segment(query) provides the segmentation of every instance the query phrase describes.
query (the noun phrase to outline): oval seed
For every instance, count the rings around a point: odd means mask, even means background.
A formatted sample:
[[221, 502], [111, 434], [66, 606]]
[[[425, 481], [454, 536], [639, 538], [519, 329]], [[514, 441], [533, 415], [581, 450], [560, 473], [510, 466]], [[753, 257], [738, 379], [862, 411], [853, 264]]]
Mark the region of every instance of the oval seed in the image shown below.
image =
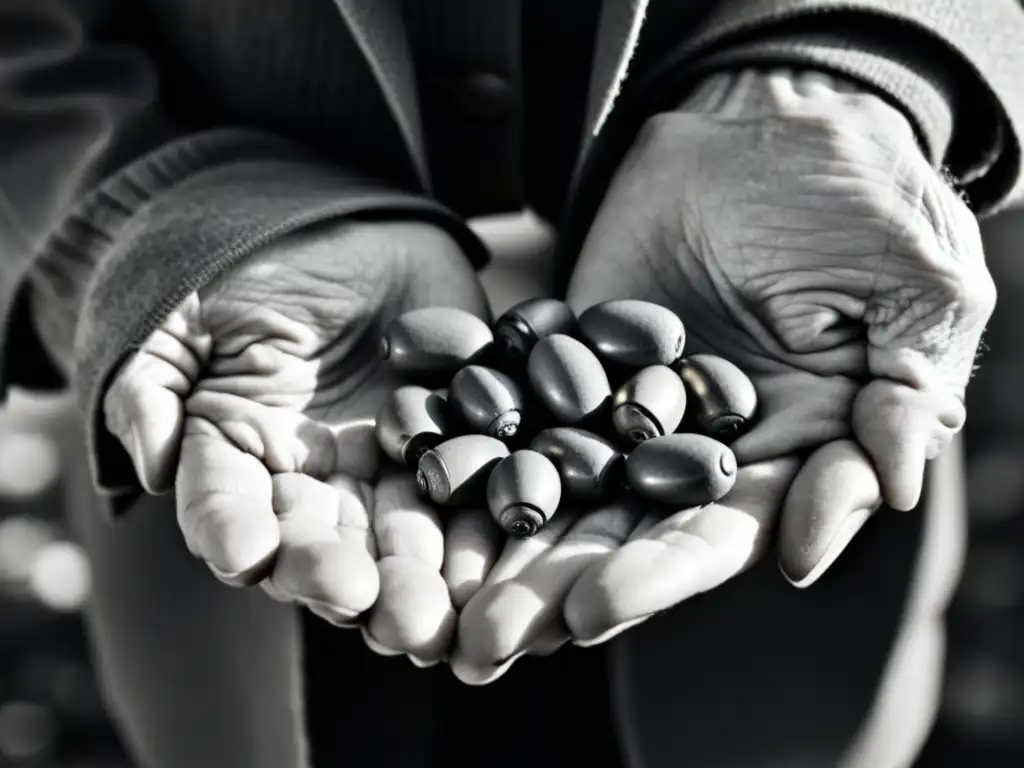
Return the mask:
[[579, 318], [579, 331], [584, 340], [605, 359], [627, 366], [642, 367], [653, 365], [671, 365], [681, 358], [685, 344], [685, 330], [681, 319], [666, 307], [646, 301], [627, 299], [600, 303], [585, 311]]
[[524, 400], [519, 386], [508, 376], [493, 369], [477, 365], [471, 365], [461, 369], [450, 381], [448, 401], [462, 416], [470, 427], [484, 434], [506, 440], [515, 436], [521, 423]]
[[437, 394], [425, 388], [417, 386], [404, 386], [395, 389], [378, 411], [375, 422], [375, 431], [378, 442], [386, 455], [395, 462], [410, 466], [415, 466], [421, 454], [444, 440], [448, 429], [448, 423], [445, 400]]
[[515, 359], [525, 358], [540, 339], [556, 334], [570, 335], [576, 327], [576, 316], [568, 305], [556, 299], [540, 297], [527, 300], [516, 305], [507, 311], [499, 318], [494, 327], [494, 335], [497, 346], [502, 354]]
[[753, 382], [741, 369], [726, 359], [711, 354], [695, 354], [684, 359], [679, 366], [679, 375], [689, 391], [689, 402], [699, 428], [702, 432], [724, 443], [732, 442], [750, 425], [757, 409], [757, 394]]
[[408, 374], [442, 376], [450, 375], [486, 349], [494, 339], [486, 323], [471, 313], [452, 307], [427, 307], [405, 313], [396, 318], [388, 325], [381, 342], [381, 355], [399, 372]]
[[554, 516], [561, 498], [561, 481], [558, 471], [551, 461], [540, 453], [530, 450], [519, 450], [501, 460], [491, 473], [487, 488], [487, 503], [492, 516], [501, 528], [514, 537], [525, 538], [532, 536]]
[[489, 475], [494, 466], [503, 458], [509, 455], [509, 450], [500, 440], [482, 435], [463, 435], [446, 441], [424, 452], [419, 459], [416, 480], [421, 492], [437, 504], [458, 505], [483, 500]]
[[683, 508], [703, 505], [716, 501], [726, 495], [736, 482], [737, 468], [735, 456], [727, 446], [709, 437], [695, 434], [672, 434], [642, 442], [626, 459], [626, 474], [631, 490], [653, 501]]
[[623, 483], [623, 456], [612, 444], [597, 434], [573, 427], [556, 427], [543, 430], [537, 434], [531, 442], [529, 448], [543, 455], [553, 463], [560, 475], [564, 492], [577, 497], [588, 499], [598, 499], [619, 489]]
[[612, 420], [617, 433], [634, 444], [674, 432], [681, 422], [686, 408], [687, 394], [681, 377], [669, 367], [658, 365], [642, 369], [621, 386], [613, 398]]
[[566, 424], [574, 424], [593, 416], [603, 409], [610, 400], [611, 388], [606, 374], [599, 360], [584, 344], [566, 335], [556, 334], [538, 341], [528, 359], [528, 373], [531, 384], [537, 396], [558, 420]]

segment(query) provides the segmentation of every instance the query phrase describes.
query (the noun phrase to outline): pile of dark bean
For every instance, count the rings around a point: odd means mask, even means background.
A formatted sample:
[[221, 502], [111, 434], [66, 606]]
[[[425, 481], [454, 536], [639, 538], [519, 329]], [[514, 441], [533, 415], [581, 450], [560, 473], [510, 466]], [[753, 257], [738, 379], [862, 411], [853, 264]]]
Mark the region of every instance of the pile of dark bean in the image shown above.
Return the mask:
[[399, 316], [386, 328], [380, 353], [401, 376], [417, 383], [398, 387], [376, 415], [376, 435], [387, 457], [414, 470], [420, 491], [439, 506], [485, 505], [504, 532], [519, 538], [532, 536], [553, 517], [563, 500], [586, 506], [630, 492], [658, 505], [680, 508], [704, 505], [722, 498], [736, 483], [737, 463], [729, 444], [748, 427], [756, 412], [757, 398], [753, 382], [734, 363], [708, 353], [683, 356], [686, 336], [683, 321], [669, 309], [647, 301], [621, 300], [597, 304], [577, 317], [564, 302], [540, 297], [518, 304], [499, 318], [492, 328], [468, 312], [448, 307], [421, 308]]

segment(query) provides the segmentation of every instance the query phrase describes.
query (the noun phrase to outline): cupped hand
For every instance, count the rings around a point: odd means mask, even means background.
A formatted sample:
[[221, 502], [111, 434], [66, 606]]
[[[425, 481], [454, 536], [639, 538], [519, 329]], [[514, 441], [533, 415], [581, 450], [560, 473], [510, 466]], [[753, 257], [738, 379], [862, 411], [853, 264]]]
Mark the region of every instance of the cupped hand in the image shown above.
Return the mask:
[[298, 233], [271, 245], [184, 302], [117, 375], [104, 400], [107, 425], [130, 453], [143, 488], [154, 494], [175, 489], [178, 521], [188, 549], [227, 585], [260, 585], [275, 599], [303, 604], [319, 615], [342, 626], [359, 619], [368, 643], [380, 652], [407, 654], [425, 664], [437, 660], [446, 648], [456, 619], [441, 571], [445, 551], [443, 527], [436, 511], [417, 497], [411, 473], [380, 476], [379, 452], [373, 430], [373, 414], [396, 382], [383, 365], [378, 349], [383, 327], [397, 314], [423, 306], [449, 305], [487, 318], [486, 299], [464, 254], [448, 235], [428, 223], [342, 222]]
[[678, 112], [659, 115], [648, 122], [615, 176], [589, 234], [570, 284], [568, 300], [578, 313], [601, 301], [634, 297], [662, 304], [679, 313], [687, 328], [686, 354], [705, 352], [728, 358], [752, 376], [760, 397], [757, 425], [732, 445], [741, 468], [733, 491], [716, 503], [659, 517], [618, 504], [563, 517], [534, 541], [510, 545], [487, 585], [468, 603], [460, 619], [452, 665], [461, 679], [478, 684], [494, 680], [522, 653], [545, 652], [570, 638], [580, 645], [593, 645], [739, 574], [776, 544], [782, 572], [799, 587], [816, 581], [881, 504], [908, 511], [919, 501], [926, 462], [944, 449], [965, 422], [963, 396], [995, 297], [975, 219], [963, 201], [926, 160], [904, 115], [883, 100], [818, 74], [752, 73], [711, 77]]

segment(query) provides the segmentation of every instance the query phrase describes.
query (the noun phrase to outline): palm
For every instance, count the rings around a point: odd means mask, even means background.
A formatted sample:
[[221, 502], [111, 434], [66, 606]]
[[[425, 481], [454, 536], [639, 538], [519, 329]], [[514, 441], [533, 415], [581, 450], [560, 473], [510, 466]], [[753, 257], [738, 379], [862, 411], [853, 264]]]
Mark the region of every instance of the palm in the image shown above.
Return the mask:
[[849, 412], [865, 373], [865, 339], [847, 324], [834, 332], [848, 338], [826, 355], [808, 355], [787, 351], [745, 310], [722, 298], [722, 293], [740, 294], [731, 280], [721, 290], [708, 275], [711, 271], [724, 272], [720, 262], [710, 266], [685, 244], [678, 243], [674, 249], [651, 253], [638, 265], [623, 257], [620, 263], [580, 264], [568, 300], [580, 311], [597, 302], [619, 298], [636, 298], [655, 302], [671, 308], [683, 319], [687, 333], [685, 354], [710, 353], [729, 359], [751, 376], [759, 395], [758, 427], [732, 445], [742, 465], [790, 457], [850, 434]]
[[224, 439], [262, 461], [271, 472], [301, 472], [322, 478], [339, 470], [338, 431], [346, 424], [372, 416], [379, 400], [393, 386], [375, 348], [383, 325], [417, 298], [418, 282], [406, 283], [408, 255], [390, 244], [373, 242], [378, 234], [355, 231], [354, 242], [318, 241], [280, 253], [267, 253], [250, 262], [200, 299], [200, 310], [211, 344], [206, 370], [187, 401], [188, 432], [216, 430]]

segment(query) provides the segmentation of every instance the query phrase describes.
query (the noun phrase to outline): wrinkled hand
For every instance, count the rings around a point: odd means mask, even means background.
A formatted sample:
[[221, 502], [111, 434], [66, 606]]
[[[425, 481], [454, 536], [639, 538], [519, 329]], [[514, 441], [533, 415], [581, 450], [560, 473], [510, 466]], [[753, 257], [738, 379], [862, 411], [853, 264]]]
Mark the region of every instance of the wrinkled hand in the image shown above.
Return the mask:
[[487, 318], [487, 302], [468, 261], [453, 240], [434, 226], [416, 223], [340, 223], [299, 233], [270, 246], [183, 303], [118, 374], [105, 399], [106, 421], [130, 454], [143, 487], [154, 494], [176, 489], [178, 522], [189, 550], [228, 585], [243, 586], [259, 583], [275, 599], [304, 604], [319, 615], [342, 626], [360, 617], [368, 644], [429, 663], [438, 660], [447, 647], [456, 618], [440, 571], [445, 550], [442, 524], [436, 512], [417, 497], [411, 473], [378, 477], [379, 453], [371, 425], [376, 408], [395, 384], [383, 370], [378, 348], [382, 329], [396, 314], [423, 306], [453, 305]]
[[580, 645], [596, 643], [741, 573], [777, 541], [781, 570], [799, 587], [817, 580], [881, 503], [906, 511], [918, 504], [926, 461], [940, 454], [964, 423], [963, 397], [984, 327], [994, 307], [995, 291], [985, 265], [976, 221], [962, 200], [927, 163], [903, 114], [881, 100], [819, 75], [753, 72], [710, 78], [681, 110], [650, 119], [613, 181], [578, 261], [567, 298], [578, 312], [600, 301], [623, 298], [649, 299], [678, 311], [688, 329], [687, 353], [710, 352], [728, 358], [752, 375], [760, 396], [759, 423], [732, 446], [741, 466], [734, 490], [719, 502], [659, 519], [616, 506], [562, 518], [534, 540], [515, 544], [519, 553], [468, 603], [460, 619], [452, 665], [461, 679], [478, 684], [495, 679], [522, 652], [544, 652], [571, 636]]

